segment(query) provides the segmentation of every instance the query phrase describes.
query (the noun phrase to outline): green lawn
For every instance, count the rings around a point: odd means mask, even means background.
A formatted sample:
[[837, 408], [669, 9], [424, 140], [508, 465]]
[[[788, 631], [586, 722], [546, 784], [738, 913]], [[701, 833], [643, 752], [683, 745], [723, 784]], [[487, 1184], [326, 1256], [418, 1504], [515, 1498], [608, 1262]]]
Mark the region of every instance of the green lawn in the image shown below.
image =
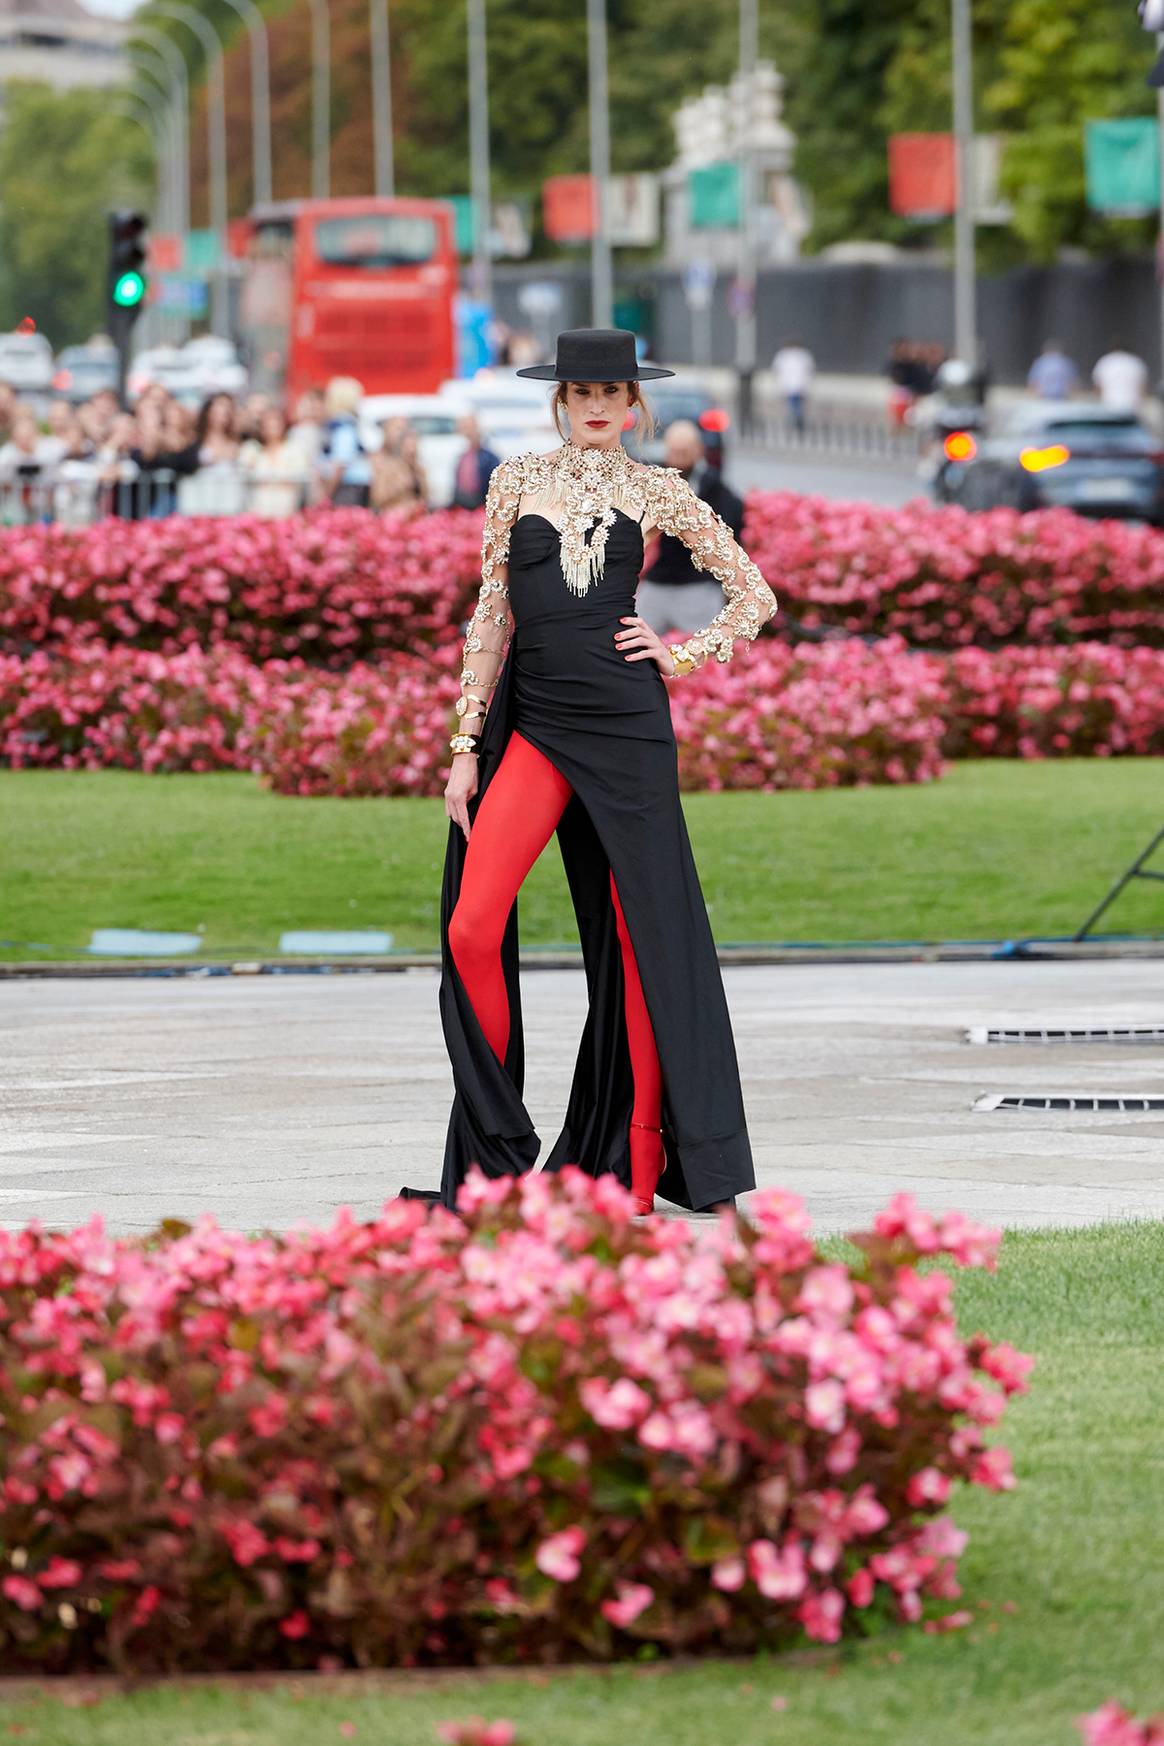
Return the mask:
[[[713, 927], [719, 942], [999, 938], [1070, 934], [1160, 825], [1164, 807], [1159, 759], [982, 762], [955, 765], [939, 784], [820, 792], [692, 794], [683, 801]], [[158, 776], [124, 772], [0, 772], [0, 940], [3, 959], [67, 959], [81, 954], [95, 926], [205, 931], [204, 957], [268, 956], [285, 928], [387, 928], [400, 948], [431, 949], [437, 944], [440, 878], [448, 824], [441, 799], [300, 799], [274, 796], [245, 774]], [[552, 842], [523, 889], [520, 913], [523, 946], [578, 942], [557, 846]], [[1104, 920], [1108, 932], [1161, 932], [1164, 915], [1159, 885], [1139, 880]]]
[[654, 1746], [1067, 1746], [1080, 1746], [1071, 1718], [1113, 1696], [1142, 1713], [1164, 1706], [1164, 1557], [1161, 1552], [1164, 1517], [1164, 1326], [1158, 1288], [1164, 1265], [1164, 1226], [1141, 1224], [1079, 1232], [1008, 1235], [998, 1275], [969, 1275], [958, 1289], [962, 1321], [1039, 1354], [1030, 1395], [1012, 1403], [1006, 1430], [1020, 1484], [1014, 1493], [957, 1495], [952, 1514], [972, 1535], [963, 1563], [964, 1604], [977, 1614], [973, 1628], [941, 1637], [899, 1628], [806, 1661], [711, 1664], [669, 1672], [636, 1668], [539, 1676], [538, 1683], [461, 1676], [359, 1695], [245, 1691], [225, 1684], [193, 1691], [156, 1687], [77, 1709], [51, 1697], [5, 1705], [0, 1736], [18, 1723], [29, 1746], [308, 1746], [344, 1739], [341, 1723], [354, 1722], [356, 1746], [428, 1746], [438, 1721], [478, 1714], [513, 1719], [525, 1746]]

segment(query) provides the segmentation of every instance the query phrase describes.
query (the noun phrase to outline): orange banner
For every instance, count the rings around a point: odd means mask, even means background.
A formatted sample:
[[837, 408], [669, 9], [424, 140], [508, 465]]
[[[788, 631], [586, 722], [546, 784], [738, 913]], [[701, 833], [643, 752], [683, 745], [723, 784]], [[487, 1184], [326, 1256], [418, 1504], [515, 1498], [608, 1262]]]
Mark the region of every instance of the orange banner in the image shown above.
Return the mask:
[[892, 134], [888, 141], [890, 208], [897, 215], [918, 218], [947, 216], [956, 209], [956, 161], [953, 135], [947, 133]]
[[589, 173], [550, 177], [542, 183], [542, 201], [543, 223], [547, 238], [556, 242], [571, 242], [587, 240], [594, 234], [595, 220], [592, 181]]

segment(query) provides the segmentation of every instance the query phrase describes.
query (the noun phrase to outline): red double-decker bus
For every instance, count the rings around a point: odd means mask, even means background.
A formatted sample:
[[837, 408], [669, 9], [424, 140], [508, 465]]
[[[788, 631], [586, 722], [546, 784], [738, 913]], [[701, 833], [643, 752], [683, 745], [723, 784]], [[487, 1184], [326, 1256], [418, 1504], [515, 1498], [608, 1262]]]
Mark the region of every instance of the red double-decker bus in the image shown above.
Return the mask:
[[305, 389], [342, 374], [359, 378], [367, 393], [430, 393], [454, 373], [457, 270], [451, 207], [434, 200], [371, 197], [278, 202], [254, 208], [239, 312], [244, 351], [253, 388], [276, 395], [290, 412]]

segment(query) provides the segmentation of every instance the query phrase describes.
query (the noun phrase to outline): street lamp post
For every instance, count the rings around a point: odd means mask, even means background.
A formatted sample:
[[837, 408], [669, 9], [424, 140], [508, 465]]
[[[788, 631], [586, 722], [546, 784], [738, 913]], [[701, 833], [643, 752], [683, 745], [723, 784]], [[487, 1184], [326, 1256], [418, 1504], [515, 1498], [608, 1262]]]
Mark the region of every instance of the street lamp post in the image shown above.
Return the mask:
[[599, 327], [609, 327], [613, 320], [613, 273], [609, 230], [608, 189], [610, 173], [610, 141], [607, 60], [606, 0], [587, 0], [589, 83], [589, 134], [592, 199], [591, 278], [592, 324]]
[[375, 193], [382, 197], [392, 197], [395, 193], [391, 103], [389, 5], [388, 0], [369, 0], [369, 13], [373, 115]]
[[227, 4], [244, 20], [249, 39], [252, 103], [253, 198], [255, 203], [266, 203], [272, 200], [272, 168], [270, 103], [269, 49], [267, 31], [263, 16], [254, 0], [227, 0]]
[[751, 129], [756, 66], [758, 59], [758, 0], [739, 0], [739, 31], [737, 145], [738, 220], [736, 285], [734, 289], [738, 394], [737, 412], [742, 432], [749, 433], [753, 420], [753, 381], [756, 364], [756, 269], [753, 224], [755, 197]]
[[134, 21], [132, 37], [143, 39], [142, 53], [151, 54], [163, 67], [170, 79], [177, 120], [175, 132], [178, 162], [175, 171], [175, 180], [180, 196], [176, 211], [177, 226], [184, 240], [190, 226], [189, 98], [188, 77], [185, 58], [174, 42], [165, 32], [143, 22]]
[[489, 251], [489, 235], [491, 224], [488, 80], [487, 63], [485, 0], [467, 0], [467, 37], [468, 59], [471, 206], [473, 217], [473, 239], [471, 281], [474, 296], [488, 305], [492, 303], [491, 265]]
[[313, 108], [312, 193], [315, 199], [327, 199], [330, 193], [330, 25], [327, 0], [310, 0], [312, 19]]
[[227, 189], [225, 95], [221, 43], [216, 32], [197, 11], [182, 0], [152, 0], [153, 14], [172, 18], [186, 25], [200, 40], [206, 55], [208, 83], [208, 146], [211, 230], [215, 233], [218, 259], [211, 280], [211, 325], [222, 337], [229, 333], [228, 289], [225, 269], [227, 252]]
[[975, 266], [975, 192], [973, 182], [973, 93], [970, 0], [951, 0], [953, 83], [953, 109], [956, 185], [954, 260], [954, 343], [956, 356], [973, 370], [978, 365]]

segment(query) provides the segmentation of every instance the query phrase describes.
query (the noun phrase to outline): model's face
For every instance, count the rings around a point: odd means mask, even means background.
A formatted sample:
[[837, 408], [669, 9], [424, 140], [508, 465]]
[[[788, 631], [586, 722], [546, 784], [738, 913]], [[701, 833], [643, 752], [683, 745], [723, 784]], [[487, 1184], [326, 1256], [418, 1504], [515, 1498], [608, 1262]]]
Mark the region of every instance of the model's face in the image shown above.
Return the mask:
[[611, 447], [619, 443], [621, 430], [630, 406], [630, 390], [627, 382], [572, 382], [567, 385], [566, 406], [572, 440], [579, 445]]

